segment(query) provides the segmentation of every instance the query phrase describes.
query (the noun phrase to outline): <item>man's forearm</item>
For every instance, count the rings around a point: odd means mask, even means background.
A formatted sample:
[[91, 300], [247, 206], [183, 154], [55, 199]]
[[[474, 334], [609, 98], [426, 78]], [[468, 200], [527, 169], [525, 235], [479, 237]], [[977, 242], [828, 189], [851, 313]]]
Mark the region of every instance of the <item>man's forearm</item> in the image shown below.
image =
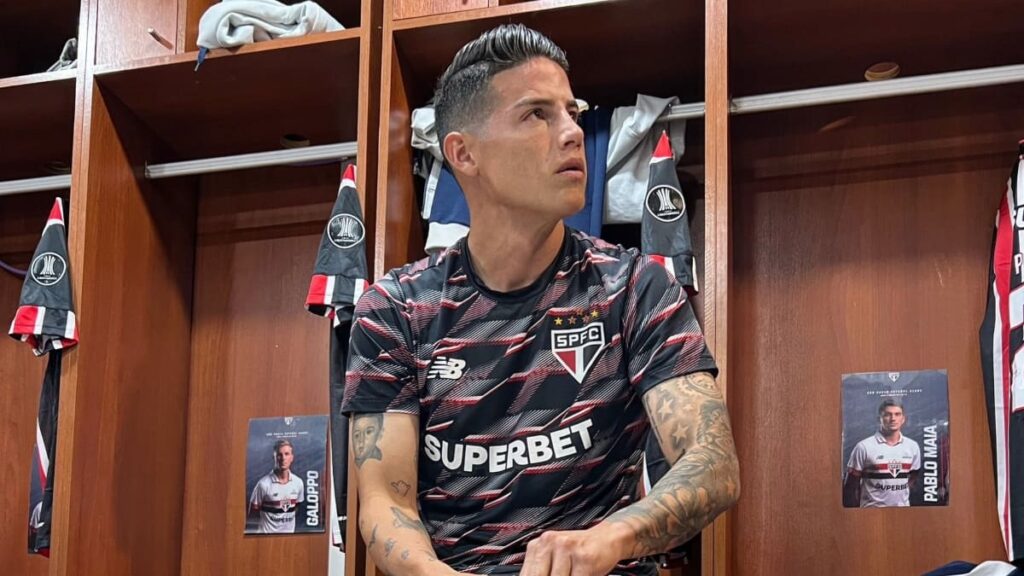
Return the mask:
[[605, 521], [610, 527], [627, 528], [618, 532], [624, 540], [623, 557], [634, 558], [665, 552], [691, 539], [720, 514], [734, 504], [739, 495], [738, 466], [734, 457], [724, 458], [705, 449], [696, 449], [684, 455], [652, 489], [646, 497], [612, 515]]
[[610, 516], [603, 524], [614, 531], [615, 540], [621, 544], [624, 558], [632, 558], [665, 552], [689, 540], [725, 510], [734, 504], [739, 496], [739, 468], [727, 411], [713, 378], [708, 373], [696, 373], [660, 385], [650, 391], [644, 399], [652, 422], [652, 428], [666, 457], [674, 463], [666, 475], [658, 481], [646, 497]]
[[443, 574], [450, 570], [437, 559], [429, 537], [416, 511], [403, 508], [388, 500], [366, 502], [360, 512], [360, 529], [366, 542], [368, 552], [379, 569], [386, 574], [394, 576], [406, 576]]

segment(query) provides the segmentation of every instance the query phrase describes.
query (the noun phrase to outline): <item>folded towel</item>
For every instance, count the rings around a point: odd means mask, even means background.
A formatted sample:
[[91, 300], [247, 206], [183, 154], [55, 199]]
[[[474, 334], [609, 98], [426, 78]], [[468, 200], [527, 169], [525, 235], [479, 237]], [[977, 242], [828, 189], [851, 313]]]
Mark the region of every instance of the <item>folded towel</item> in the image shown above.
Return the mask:
[[75, 68], [77, 64], [77, 38], [70, 38], [65, 42], [58, 60], [48, 68], [47, 72], [52, 72], [66, 70]]
[[311, 33], [335, 31], [345, 28], [315, 2], [307, 1], [288, 6], [275, 0], [225, 0], [210, 7], [200, 19], [197, 44], [201, 47], [210, 49], [232, 47], [271, 39], [303, 36]]

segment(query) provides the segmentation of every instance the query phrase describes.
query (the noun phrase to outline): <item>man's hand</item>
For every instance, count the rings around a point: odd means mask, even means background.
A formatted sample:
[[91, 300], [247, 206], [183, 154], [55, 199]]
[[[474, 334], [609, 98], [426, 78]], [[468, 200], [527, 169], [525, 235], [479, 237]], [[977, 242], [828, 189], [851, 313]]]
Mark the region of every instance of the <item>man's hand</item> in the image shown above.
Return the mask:
[[623, 554], [618, 547], [619, 540], [610, 533], [616, 528], [610, 525], [599, 525], [588, 530], [574, 531], [547, 531], [528, 543], [526, 556], [520, 576], [606, 576], [612, 571]]

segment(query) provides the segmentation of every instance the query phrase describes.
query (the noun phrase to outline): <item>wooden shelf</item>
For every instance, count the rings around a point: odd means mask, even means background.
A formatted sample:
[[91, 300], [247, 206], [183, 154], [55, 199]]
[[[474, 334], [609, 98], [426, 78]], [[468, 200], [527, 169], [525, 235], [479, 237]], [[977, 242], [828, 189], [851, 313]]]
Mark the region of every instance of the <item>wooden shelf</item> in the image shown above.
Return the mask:
[[168, 157], [150, 158], [149, 162], [172, 161], [279, 149], [281, 137], [286, 134], [302, 134], [314, 145], [356, 140], [360, 29], [347, 30], [254, 44], [234, 50], [213, 50], [196, 72], [197, 52], [134, 61], [119, 67], [110, 66], [97, 70], [97, 78], [103, 92], [117, 98], [171, 150]]
[[75, 102], [76, 70], [53, 72], [0, 79], [0, 149], [3, 153], [0, 157], [0, 181], [54, 175], [46, 169], [48, 162], [61, 162], [70, 166], [72, 150]]
[[988, 0], [983, 7], [965, 2], [934, 3], [923, 0], [911, 0], [897, 4], [876, 0], [838, 0], [821, 7], [804, 3], [780, 5], [749, 0], [734, 0], [729, 2], [730, 76], [733, 95], [740, 96], [864, 81], [864, 70], [876, 62], [895, 61], [900, 65], [902, 77], [941, 72], [1024, 63], [1024, 46], [1019, 41], [1019, 5], [1012, 0]]
[[703, 101], [704, 39], [704, 11], [702, 2], [691, 0], [631, 0], [624, 2], [601, 0], [538, 0], [441, 15], [399, 20], [393, 23], [396, 45], [413, 99], [418, 106], [431, 96], [436, 80], [461, 46], [489, 28], [511, 21], [521, 22], [548, 35], [566, 51], [571, 67], [570, 76], [575, 94], [595, 104], [633, 104], [637, 92], [661, 96], [678, 95], [683, 102]]
[[733, 119], [734, 174], [742, 181], [758, 181], [760, 186], [826, 185], [840, 173], [851, 179], [861, 172], [877, 179], [880, 174], [905, 175], [962, 171], [968, 169], [1009, 169], [1017, 152], [1017, 141], [1024, 136], [1024, 110], [1019, 106], [1024, 97], [1024, 83], [943, 93], [927, 94], [740, 116]]

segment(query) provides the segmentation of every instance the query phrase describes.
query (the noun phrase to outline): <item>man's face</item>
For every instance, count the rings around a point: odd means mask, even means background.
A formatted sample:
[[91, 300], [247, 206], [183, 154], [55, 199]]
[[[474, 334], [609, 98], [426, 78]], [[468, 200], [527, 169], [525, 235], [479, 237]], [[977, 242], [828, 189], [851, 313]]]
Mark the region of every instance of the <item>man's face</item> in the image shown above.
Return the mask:
[[278, 470], [290, 470], [294, 458], [292, 447], [286, 445], [278, 448], [275, 452], [275, 468]]
[[902, 408], [895, 406], [887, 406], [880, 417], [882, 430], [889, 433], [896, 432], [900, 430], [905, 421], [905, 416]]
[[370, 450], [375, 446], [380, 433], [380, 427], [376, 418], [369, 417], [362, 417], [355, 420], [353, 424], [353, 436], [352, 440], [355, 451], [355, 456], [359, 458], [365, 458]]
[[547, 58], [536, 58], [493, 76], [487, 95], [490, 109], [485, 118], [477, 127], [468, 130], [467, 147], [476, 159], [480, 176], [489, 194], [485, 201], [517, 211], [527, 211], [560, 219], [578, 212], [584, 204], [587, 173], [582, 130], [578, 123], [579, 109], [570, 87], [567, 75], [561, 67]]

